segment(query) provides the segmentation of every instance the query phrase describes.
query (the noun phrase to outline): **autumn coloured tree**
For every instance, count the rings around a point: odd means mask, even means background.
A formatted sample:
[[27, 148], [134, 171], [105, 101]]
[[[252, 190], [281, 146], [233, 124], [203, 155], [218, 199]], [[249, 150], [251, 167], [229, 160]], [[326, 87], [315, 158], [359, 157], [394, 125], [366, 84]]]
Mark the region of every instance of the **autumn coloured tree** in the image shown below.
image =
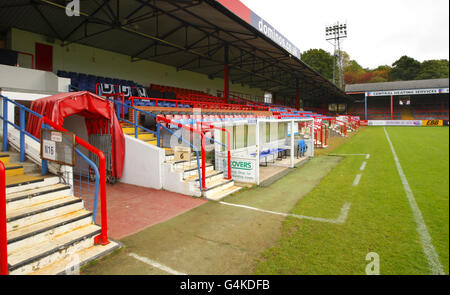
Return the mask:
[[[345, 84], [375, 83], [380, 82], [400, 81], [428, 79], [449, 78], [449, 61], [444, 59], [438, 60], [426, 60], [421, 63], [413, 58], [407, 56], [403, 56], [393, 63], [392, 66], [386, 65], [381, 65], [374, 69], [363, 68], [356, 60], [351, 60], [349, 54], [343, 51], [343, 62], [344, 80]], [[310, 49], [302, 54], [302, 60], [328, 79], [332, 81], [333, 75], [333, 69], [334, 57], [329, 53], [321, 49]]]

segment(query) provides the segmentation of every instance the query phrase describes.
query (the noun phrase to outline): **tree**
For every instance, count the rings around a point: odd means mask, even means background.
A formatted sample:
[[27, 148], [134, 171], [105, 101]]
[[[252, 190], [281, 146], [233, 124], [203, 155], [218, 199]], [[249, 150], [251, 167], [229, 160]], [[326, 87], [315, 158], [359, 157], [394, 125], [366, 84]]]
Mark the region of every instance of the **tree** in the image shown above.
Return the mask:
[[444, 59], [440, 59], [442, 60], [428, 60], [424, 61], [421, 65], [421, 69], [420, 73], [417, 77], [417, 79], [429, 79], [448, 78], [449, 76], [449, 61]]
[[364, 74], [366, 72], [361, 65], [360, 65], [354, 60], [350, 60], [344, 68], [344, 73], [356, 73], [354, 74], [360, 75]]
[[370, 83], [389, 82], [390, 80], [390, 75], [391, 67], [390, 67], [386, 65], [382, 66], [378, 66], [375, 70], [370, 71], [373, 73], [373, 77], [370, 82]]
[[393, 63], [393, 67], [390, 73], [392, 81], [396, 81], [415, 80], [419, 75], [421, 71], [421, 63], [413, 58], [406, 56], [402, 56], [400, 59]]
[[333, 69], [334, 57], [328, 52], [322, 49], [311, 49], [302, 53], [302, 61], [307, 64], [316, 71], [329, 80], [333, 80]]

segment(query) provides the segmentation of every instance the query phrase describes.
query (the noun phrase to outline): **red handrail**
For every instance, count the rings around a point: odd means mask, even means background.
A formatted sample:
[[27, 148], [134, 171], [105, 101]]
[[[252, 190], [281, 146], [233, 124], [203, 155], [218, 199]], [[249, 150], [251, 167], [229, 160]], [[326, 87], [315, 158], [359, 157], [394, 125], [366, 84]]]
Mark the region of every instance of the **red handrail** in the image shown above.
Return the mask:
[[202, 168], [201, 166], [202, 172], [202, 186], [204, 190], [206, 187], [206, 165], [205, 142], [205, 136], [203, 132], [204, 131], [199, 131], [195, 129], [192, 127], [183, 125], [168, 119], [158, 114], [157, 118], [157, 122], [162, 121], [169, 124], [177, 126], [177, 127], [185, 129], [195, 133], [200, 134], [201, 138], [201, 143], [202, 163]]
[[341, 131], [343, 126], [344, 128], [344, 136], [347, 136], [347, 122], [342, 121], [338, 120], [336, 120], [336, 122], [341, 123], [342, 123], [344, 124], [339, 126], [341, 126]]
[[6, 186], [5, 181], [6, 177], [5, 172], [5, 168], [4, 164], [0, 160], [0, 275], [7, 275], [9, 271], [8, 270], [7, 242], [7, 233], [6, 200]]
[[[109, 244], [107, 233], [107, 210], [106, 187], [106, 160], [103, 152], [88, 143], [75, 135], [75, 141], [83, 147], [89, 151], [97, 155], [99, 160], [99, 166], [100, 180], [99, 178], [100, 186], [101, 215], [101, 233], [94, 238], [94, 243], [97, 244], [101, 243], [103, 245]], [[60, 126], [55, 123], [43, 115], [42, 119], [45, 124], [47, 124], [57, 130], [65, 132], [69, 132], [67, 130]]]
[[232, 179], [231, 170], [231, 136], [230, 131], [225, 128], [215, 126], [204, 122], [200, 122], [202, 127], [205, 125], [211, 128], [215, 129], [220, 130], [227, 133], [227, 154], [228, 172], [228, 177], [225, 179], [230, 180]]

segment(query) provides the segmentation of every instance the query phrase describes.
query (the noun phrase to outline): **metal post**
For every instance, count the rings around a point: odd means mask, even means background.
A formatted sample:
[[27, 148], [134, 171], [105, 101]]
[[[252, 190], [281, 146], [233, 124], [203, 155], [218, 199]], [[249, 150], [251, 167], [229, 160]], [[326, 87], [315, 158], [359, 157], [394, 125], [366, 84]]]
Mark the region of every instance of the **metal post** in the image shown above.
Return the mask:
[[205, 139], [204, 134], [205, 133], [201, 132], [201, 141], [202, 159], [202, 185], [203, 189], [206, 189], [206, 160], [205, 143]]
[[135, 138], [138, 139], [138, 113], [136, 109], [134, 109], [134, 120], [135, 134]]
[[122, 120], [126, 119], [125, 118], [125, 97], [123, 92], [121, 96], [122, 96]]
[[3, 99], [3, 152], [6, 152], [8, 149], [8, 102], [6, 98], [4, 96]]
[[25, 160], [25, 110], [23, 106], [20, 106], [20, 162], [24, 162]]
[[230, 180], [232, 179], [231, 164], [231, 144], [230, 140], [231, 140], [229, 131], [228, 133], [227, 131], [227, 147], [228, 151], [227, 155], [228, 171], [228, 178], [226, 179]]
[[391, 95], [391, 105], [390, 109], [391, 113], [391, 120], [393, 120], [393, 95]]
[[367, 111], [368, 94], [366, 91], [365, 96], [365, 120], [368, 120]]
[[293, 120], [290, 122], [292, 123], [291, 130], [291, 150], [290, 154], [291, 160], [291, 168], [294, 168], [295, 164], [294, 163], [295, 143], [295, 129], [294, 131], [295, 124], [297, 124], [299, 123]]
[[[42, 163], [41, 166], [41, 171], [42, 175], [47, 175], [48, 173], [48, 162], [46, 160], [42, 160], [41, 158]], [[47, 129], [48, 127], [48, 125], [44, 123], [42, 123], [41, 128], [43, 129]], [[42, 142], [42, 137], [41, 140]]]
[[9, 270], [8, 269], [7, 242], [7, 238], [6, 205], [6, 192], [5, 179], [6, 177], [5, 172], [5, 168], [4, 164], [0, 160], [0, 275], [7, 275]]
[[224, 50], [225, 54], [224, 55], [224, 95], [225, 103], [229, 104], [229, 50], [228, 45], [225, 45]]
[[161, 133], [160, 135], [161, 131], [160, 133], [161, 127], [161, 123], [157, 123], [157, 146], [160, 147], [161, 147], [161, 141], [160, 137]]
[[101, 214], [101, 226], [100, 243], [103, 245], [105, 245], [110, 244], [109, 243], [107, 235], [107, 213], [106, 186], [106, 160], [104, 155], [101, 151], [98, 155], [99, 161], [100, 183]]
[[260, 153], [259, 148], [260, 150], [260, 120], [257, 120], [256, 127], [256, 162], [255, 168], [256, 170], [256, 180], [258, 186], [260, 183], [260, 158], [259, 160]]

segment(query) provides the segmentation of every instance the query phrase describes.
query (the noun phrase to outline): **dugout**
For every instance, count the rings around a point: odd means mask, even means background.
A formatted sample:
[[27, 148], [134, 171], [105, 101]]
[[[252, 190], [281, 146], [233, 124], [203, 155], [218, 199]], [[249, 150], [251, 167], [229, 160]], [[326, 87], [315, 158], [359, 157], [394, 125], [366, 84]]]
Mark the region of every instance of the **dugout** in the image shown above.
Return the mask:
[[[235, 181], [254, 184], [260, 184], [273, 177], [299, 165], [306, 160], [314, 156], [314, 118], [305, 118], [303, 119], [287, 119], [277, 120], [273, 119], [245, 120], [234, 122], [219, 123], [214, 125], [225, 129], [229, 132], [231, 140], [231, 155], [232, 177]], [[222, 171], [227, 175], [228, 168], [227, 161], [227, 153], [225, 147], [217, 142], [215, 145], [215, 161], [217, 170]], [[222, 142], [226, 142], [226, 133], [219, 130], [215, 130], [214, 138], [220, 138]]]

